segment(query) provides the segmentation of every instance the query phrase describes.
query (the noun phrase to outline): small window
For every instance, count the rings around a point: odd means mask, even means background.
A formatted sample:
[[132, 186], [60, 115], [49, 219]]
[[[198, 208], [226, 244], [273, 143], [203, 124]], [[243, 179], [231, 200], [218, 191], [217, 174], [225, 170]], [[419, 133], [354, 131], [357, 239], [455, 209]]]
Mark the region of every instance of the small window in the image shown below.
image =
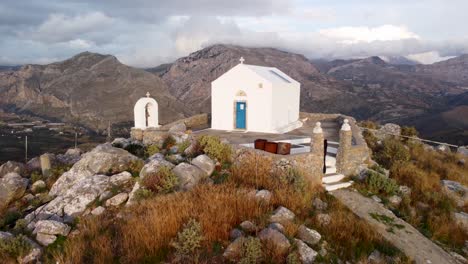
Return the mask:
[[258, 86], [259, 88], [263, 88], [263, 83], [259, 83]]

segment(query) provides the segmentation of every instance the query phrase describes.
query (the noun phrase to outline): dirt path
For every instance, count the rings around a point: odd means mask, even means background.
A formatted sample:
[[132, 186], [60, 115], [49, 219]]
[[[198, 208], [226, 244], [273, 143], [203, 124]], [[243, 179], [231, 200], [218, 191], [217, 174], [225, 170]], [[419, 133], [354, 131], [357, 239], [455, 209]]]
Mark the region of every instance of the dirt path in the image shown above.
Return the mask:
[[330, 193], [333, 195], [357, 215], [365, 220], [374, 227], [376, 231], [392, 244], [404, 252], [406, 255], [417, 263], [423, 263], [444, 264], [446, 263], [453, 264], [457, 263], [453, 257], [420, 233], [419, 231], [406, 222], [397, 217], [389, 210], [385, 208], [382, 204], [378, 203], [371, 199], [363, 196], [357, 192], [346, 189], [339, 189]]

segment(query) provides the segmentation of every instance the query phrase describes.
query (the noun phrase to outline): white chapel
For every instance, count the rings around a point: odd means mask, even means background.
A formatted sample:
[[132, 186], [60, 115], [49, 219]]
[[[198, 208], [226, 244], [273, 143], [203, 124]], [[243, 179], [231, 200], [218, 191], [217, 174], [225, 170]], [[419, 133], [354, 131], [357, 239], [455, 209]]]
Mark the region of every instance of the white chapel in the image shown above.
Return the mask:
[[245, 64], [242, 57], [240, 63], [215, 80], [211, 83], [212, 111], [212, 116], [211, 121], [212, 129], [221, 130], [233, 130], [272, 133], [286, 133], [303, 125], [299, 120], [300, 94], [300, 83], [290, 77], [278, 69], [273, 67], [267, 67]]

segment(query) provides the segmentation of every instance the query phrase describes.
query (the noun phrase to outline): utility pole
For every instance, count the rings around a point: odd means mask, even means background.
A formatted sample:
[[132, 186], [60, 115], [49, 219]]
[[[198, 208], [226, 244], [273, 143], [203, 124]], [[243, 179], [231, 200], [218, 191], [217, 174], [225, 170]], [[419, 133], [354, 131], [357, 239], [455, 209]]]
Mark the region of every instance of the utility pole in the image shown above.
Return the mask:
[[75, 144], [74, 145], [76, 150], [77, 148], [77, 133], [75, 130]]
[[28, 136], [25, 136], [25, 163], [27, 163], [28, 159]]
[[112, 122], [108, 121], [107, 136], [107, 141], [110, 142], [111, 140], [111, 123]]

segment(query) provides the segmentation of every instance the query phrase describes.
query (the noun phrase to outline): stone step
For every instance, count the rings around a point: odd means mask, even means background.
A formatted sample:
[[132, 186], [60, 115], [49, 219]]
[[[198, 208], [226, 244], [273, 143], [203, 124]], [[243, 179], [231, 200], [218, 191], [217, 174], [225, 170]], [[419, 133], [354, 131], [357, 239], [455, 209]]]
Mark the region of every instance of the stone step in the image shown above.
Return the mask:
[[342, 174], [338, 174], [336, 173], [334, 174], [328, 174], [322, 178], [322, 183], [328, 184], [340, 182], [341, 180], [345, 178], [346, 177]]
[[327, 143], [330, 147], [331, 144], [333, 147], [338, 147], [339, 146], [339, 142], [331, 141], [327, 141]]
[[332, 191], [344, 188], [350, 187], [352, 185], [353, 181], [349, 181], [347, 182], [341, 182], [330, 184], [324, 184], [325, 189], [328, 191]]
[[327, 167], [334, 167], [336, 164], [336, 159], [337, 158], [333, 157], [327, 155], [325, 158], [325, 163]]
[[337, 154], [337, 151], [338, 149], [334, 147], [328, 146], [327, 147], [327, 155], [328, 153]]
[[325, 175], [332, 174], [336, 173], [337, 171], [335, 166], [328, 166], [326, 167], [326, 171]]

